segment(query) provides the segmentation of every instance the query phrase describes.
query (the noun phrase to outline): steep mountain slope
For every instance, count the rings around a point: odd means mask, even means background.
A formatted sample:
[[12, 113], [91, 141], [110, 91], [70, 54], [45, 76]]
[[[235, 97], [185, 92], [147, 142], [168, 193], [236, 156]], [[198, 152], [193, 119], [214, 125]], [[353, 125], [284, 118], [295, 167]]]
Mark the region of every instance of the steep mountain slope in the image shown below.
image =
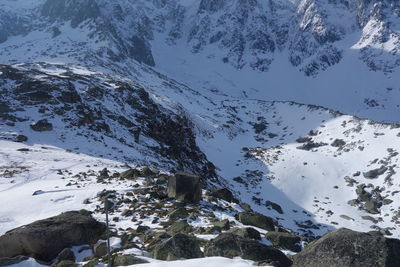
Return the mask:
[[[317, 104], [363, 117], [384, 121], [399, 121], [393, 115], [400, 110], [395, 100], [399, 97], [399, 4], [395, 1], [320, 1], [314, 0], [292, 1], [214, 1], [210, 0], [194, 1], [133, 1], [121, 0], [112, 2], [99, 0], [95, 1], [66, 0], [42, 1], [6, 1], [2, 3], [0, 58], [3, 63], [47, 61], [77, 63], [104, 68], [127, 75], [134, 67], [133, 60], [152, 66], [200, 91], [212, 91], [234, 96], [268, 100], [289, 100], [310, 104]], [[19, 22], [9, 27], [10, 20]]]

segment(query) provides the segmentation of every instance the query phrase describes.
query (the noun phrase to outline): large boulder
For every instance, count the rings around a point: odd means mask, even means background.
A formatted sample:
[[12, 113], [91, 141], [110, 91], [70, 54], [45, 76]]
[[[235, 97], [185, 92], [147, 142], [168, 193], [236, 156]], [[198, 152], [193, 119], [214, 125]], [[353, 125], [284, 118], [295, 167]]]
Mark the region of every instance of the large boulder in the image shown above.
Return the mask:
[[7, 257], [9, 258], [21, 255], [32, 257], [39, 260], [46, 261], [52, 261], [63, 249], [78, 245], [95, 243], [106, 230], [106, 226], [102, 223], [98, 222], [89, 215], [83, 215], [77, 211], [70, 211], [47, 219], [41, 220], [35, 222], [12, 230], [0, 237], [0, 258]]
[[301, 250], [301, 244], [300, 246], [301, 239], [300, 237], [289, 233], [281, 232], [272, 232], [272, 231], [265, 234], [266, 238], [272, 243], [274, 247], [291, 250], [291, 251], [296, 252], [300, 252]]
[[168, 183], [167, 191], [168, 197], [176, 199], [180, 201], [196, 203], [201, 200], [202, 193], [201, 188], [200, 177], [196, 175], [184, 173], [178, 173], [173, 176], [169, 178]]
[[238, 218], [241, 223], [245, 225], [249, 225], [253, 226], [269, 231], [274, 231], [276, 223], [274, 219], [270, 217], [257, 213], [253, 212], [241, 212], [238, 214]]
[[231, 233], [223, 233], [214, 239], [210, 240], [205, 247], [204, 252], [205, 256], [209, 257], [214, 256], [219, 256], [231, 258], [238, 257], [249, 260], [258, 261], [279, 262], [279, 266], [284, 267], [288, 267], [292, 265], [291, 260], [286, 257], [282, 252], [277, 249], [272, 248], [255, 240], [251, 239], [247, 239]]
[[395, 267], [400, 266], [400, 240], [387, 238], [377, 233], [362, 233], [343, 228], [329, 233], [325, 235], [321, 238], [312, 242], [300, 253], [293, 256], [294, 266], [299, 267], [319, 267], [323, 266], [336, 267], [364, 267], [368, 266], [381, 267]]
[[176, 234], [162, 243], [155, 246], [152, 252], [152, 257], [156, 259], [163, 260], [170, 260], [185, 259], [200, 258], [204, 256], [199, 246], [194, 237], [188, 236], [189, 235], [178, 233], [180, 234]]

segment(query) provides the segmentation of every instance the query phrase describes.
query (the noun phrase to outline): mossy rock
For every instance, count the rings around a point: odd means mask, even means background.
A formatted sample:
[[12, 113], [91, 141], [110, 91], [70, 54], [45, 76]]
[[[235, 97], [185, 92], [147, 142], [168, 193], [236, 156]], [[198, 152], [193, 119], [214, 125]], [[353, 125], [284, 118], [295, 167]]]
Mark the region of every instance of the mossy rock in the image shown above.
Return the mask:
[[195, 238], [184, 234], [180, 233], [175, 235], [169, 239], [158, 245], [154, 248], [151, 254], [153, 258], [161, 260], [170, 260], [185, 259], [200, 258], [204, 256]]
[[134, 256], [132, 255], [118, 255], [114, 258], [114, 262], [113, 266], [115, 267], [120, 266], [127, 266], [139, 264], [147, 263], [149, 262], [145, 260]]
[[193, 232], [193, 227], [190, 225], [185, 221], [174, 222], [170, 227], [168, 227], [167, 231], [169, 234], [184, 233], [189, 233]]
[[130, 169], [126, 171], [120, 173], [120, 178], [123, 179], [133, 180], [137, 178], [139, 175], [140, 177], [140, 171], [139, 171], [135, 169]]
[[180, 219], [184, 219], [190, 216], [189, 215], [188, 211], [183, 207], [181, 207], [173, 211], [169, 214], [169, 220], [174, 221]]
[[270, 217], [257, 213], [241, 212], [238, 216], [240, 222], [244, 224], [245, 225], [249, 225], [253, 226], [269, 231], [274, 231], [275, 229], [276, 224], [275, 220]]

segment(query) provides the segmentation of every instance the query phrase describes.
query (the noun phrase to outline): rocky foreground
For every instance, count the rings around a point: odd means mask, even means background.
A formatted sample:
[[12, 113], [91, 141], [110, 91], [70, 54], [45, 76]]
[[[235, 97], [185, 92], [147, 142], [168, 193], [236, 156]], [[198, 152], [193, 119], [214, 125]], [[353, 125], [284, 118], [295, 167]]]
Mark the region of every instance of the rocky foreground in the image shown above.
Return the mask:
[[[97, 174], [97, 183], [104, 184], [119, 182], [132, 184], [132, 189], [122, 191], [114, 190], [102, 191], [94, 198], [85, 200], [84, 204], [95, 208], [91, 210], [70, 211], [11, 230], [0, 237], [0, 266], [7, 266], [24, 262], [31, 257], [41, 264], [59, 267], [80, 266], [88, 267], [108, 263], [106, 239], [109, 233], [111, 237], [111, 261], [114, 266], [125, 266], [147, 263], [153, 259], [169, 261], [217, 256], [231, 258], [237, 257], [253, 261], [256, 266], [304, 267], [337, 266], [382, 266], [389, 267], [400, 266], [400, 240], [387, 238], [379, 232], [362, 233], [341, 228], [314, 240], [309, 237], [293, 233], [281, 226], [276, 219], [254, 212], [247, 203], [241, 203], [227, 188], [202, 189], [200, 177], [179, 172], [173, 176], [146, 168], [141, 169], [130, 169], [120, 173], [104, 169]], [[111, 228], [108, 234], [105, 225], [94, 218], [103, 219], [106, 206], [110, 211]], [[40, 195], [42, 191], [36, 191], [34, 195]], [[277, 203], [274, 208], [279, 209]]]

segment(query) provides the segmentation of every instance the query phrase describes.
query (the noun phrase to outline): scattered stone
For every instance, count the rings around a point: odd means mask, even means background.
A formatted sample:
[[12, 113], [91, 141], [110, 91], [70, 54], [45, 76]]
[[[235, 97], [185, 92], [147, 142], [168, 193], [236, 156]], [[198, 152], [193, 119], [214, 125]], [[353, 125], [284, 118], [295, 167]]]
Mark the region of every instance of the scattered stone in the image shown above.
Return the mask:
[[182, 233], [190, 233], [193, 231], [193, 227], [190, 225], [185, 221], [180, 221], [173, 223], [169, 228], [168, 226], [167, 232], [171, 234]]
[[180, 233], [176, 234], [159, 245], [155, 246], [151, 254], [153, 258], [160, 260], [170, 260], [185, 259], [200, 258], [204, 256], [201, 250], [194, 237], [189, 236], [185, 234]]
[[224, 200], [228, 202], [238, 203], [238, 201], [233, 195], [231, 191], [225, 188], [218, 188], [220, 189], [215, 189], [211, 191], [210, 195], [216, 198]]
[[381, 168], [371, 170], [363, 173], [363, 176], [368, 179], [374, 179], [383, 174], [388, 170], [388, 168], [384, 166], [379, 167]]
[[178, 173], [173, 176], [169, 178], [167, 191], [168, 193], [168, 197], [178, 199], [176, 200], [182, 201], [196, 203], [201, 200], [202, 191], [201, 190], [200, 177], [196, 175], [184, 173]]
[[312, 141], [312, 138], [310, 137], [301, 137], [297, 139], [296, 138], [296, 142], [301, 143], [306, 143]]
[[28, 141], [28, 137], [24, 135], [19, 135], [16, 137], [16, 141], [19, 142], [24, 142]]
[[331, 144], [332, 147], [336, 147], [341, 148], [346, 145], [346, 142], [344, 140], [340, 139], [335, 139]]
[[367, 220], [371, 221], [376, 224], [377, 222], [378, 224], [378, 220], [371, 216], [362, 216], [361, 218], [365, 220]]
[[227, 219], [220, 221], [216, 221], [212, 222], [213, 225], [220, 228], [220, 229], [225, 230], [229, 230], [230, 228], [230, 223], [228, 219]]
[[107, 255], [108, 251], [107, 244], [106, 242], [100, 242], [96, 244], [95, 244], [93, 248], [94, 256], [98, 257], [99, 258], [103, 257], [103, 256]]
[[241, 212], [238, 216], [239, 221], [245, 225], [249, 225], [261, 228], [262, 229], [269, 231], [274, 231], [275, 229], [275, 220], [270, 217], [257, 213]]
[[296, 252], [300, 252], [302, 248], [301, 247], [300, 243], [301, 239], [300, 237], [289, 233], [281, 232], [267, 232], [265, 235], [268, 240], [272, 243], [274, 247], [278, 248], [292, 250], [290, 251]]
[[240, 203], [240, 206], [244, 211], [249, 212], [253, 212], [253, 211], [249, 204], [245, 203]]
[[130, 169], [121, 173], [120, 174], [120, 178], [123, 179], [127, 179], [132, 180], [136, 178], [140, 175], [140, 172], [138, 170], [134, 169]]
[[210, 240], [206, 245], [204, 251], [204, 255], [208, 257], [214, 256], [218, 256], [231, 258], [238, 257], [245, 259], [256, 261], [270, 260], [277, 261], [282, 265], [279, 266], [286, 267], [292, 266], [292, 262], [280, 251], [276, 249], [270, 247], [255, 240], [250, 239], [246, 239], [231, 233], [223, 233], [214, 239]]
[[171, 212], [168, 217], [169, 217], [169, 220], [174, 221], [179, 219], [183, 219], [188, 217], [189, 215], [188, 211], [183, 207], [181, 207]]
[[52, 131], [53, 129], [53, 125], [46, 120], [48, 119], [43, 119], [31, 124], [30, 126], [32, 130], [40, 132], [47, 131]]
[[319, 267], [323, 266], [338, 267], [362, 267], [366, 266], [391, 267], [400, 266], [400, 254], [397, 252], [400, 251], [400, 240], [394, 239], [386, 238], [380, 234], [364, 233], [357, 232], [343, 228], [329, 233], [317, 240], [312, 242], [301, 252], [292, 257], [295, 267]]
[[90, 216], [81, 215], [78, 211], [70, 211], [57, 216], [35, 222], [9, 231], [4, 235], [0, 237], [0, 257], [13, 257], [21, 255], [33, 257], [38, 260], [49, 261], [53, 260], [64, 248], [85, 244], [92, 244], [96, 242], [104, 232], [106, 228], [104, 224], [97, 221]]
[[268, 207], [270, 207], [276, 211], [281, 214], [283, 214], [283, 210], [282, 210], [281, 206], [271, 201], [266, 201], [265, 205]]

